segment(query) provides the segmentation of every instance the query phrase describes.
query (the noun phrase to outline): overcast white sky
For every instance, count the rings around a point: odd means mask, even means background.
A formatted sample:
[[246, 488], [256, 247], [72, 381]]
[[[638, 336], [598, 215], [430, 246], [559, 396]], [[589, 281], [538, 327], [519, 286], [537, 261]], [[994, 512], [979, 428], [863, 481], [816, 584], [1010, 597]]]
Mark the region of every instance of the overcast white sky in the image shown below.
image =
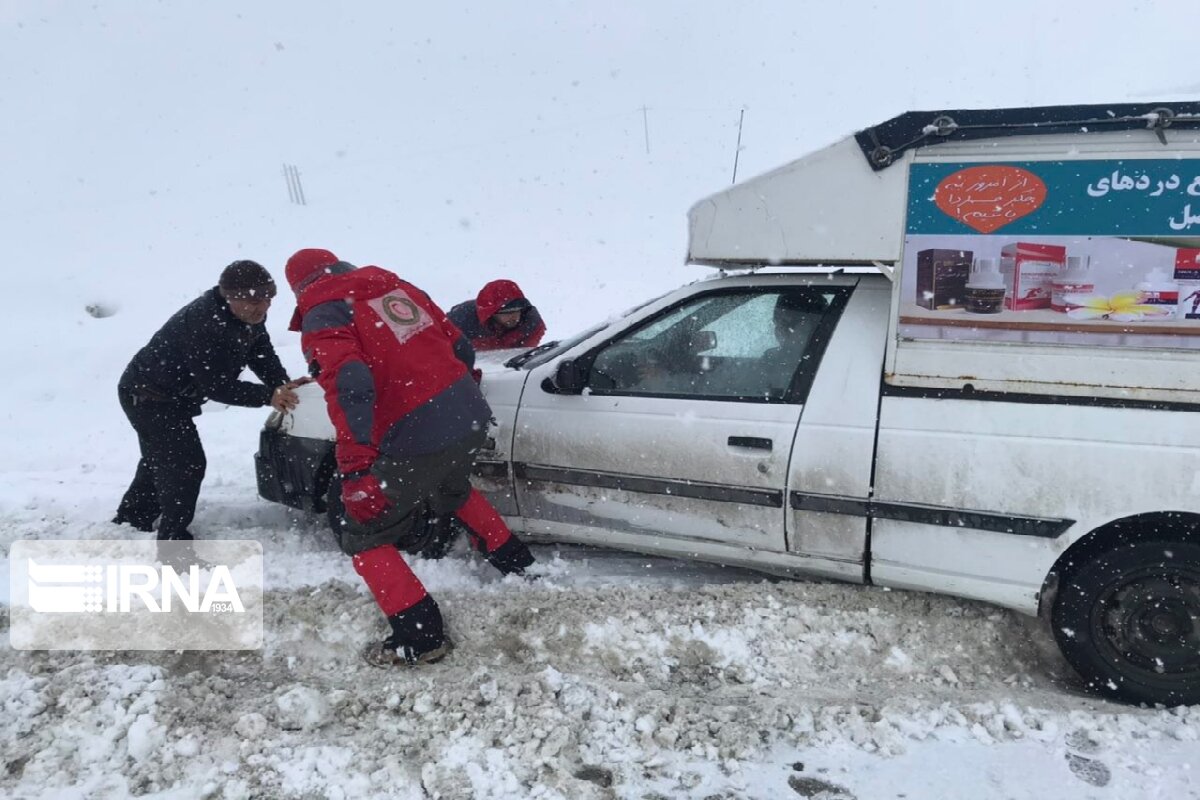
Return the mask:
[[[760, 173], [865, 126], [910, 109], [1170, 99], [1200, 96], [1194, 57], [1195, 2], [1176, 0], [1100, 7], [1095, 2], [1023, 0], [988, 6], [945, 0], [918, 2], [541, 2], [432, 6], [369, 0], [334, 11], [317, 1], [153, 3], [142, 0], [7, 0], [0, 8], [0, 138], [7, 150], [0, 217], [10, 265], [34, 262], [56, 267], [43, 277], [83, 300], [99, 291], [127, 295], [158, 285], [172, 303], [211, 283], [216, 269], [238, 256], [258, 259], [275, 271], [298, 246], [327, 246], [356, 263], [378, 263], [404, 271], [447, 306], [498, 274], [562, 289], [541, 301], [556, 336], [577, 327], [575, 312], [583, 303], [607, 314], [698, 273], [682, 265], [686, 207], [730, 181], [740, 108], [746, 108], [740, 176]], [[300, 168], [309, 206], [290, 205], [281, 171], [284, 162]]]

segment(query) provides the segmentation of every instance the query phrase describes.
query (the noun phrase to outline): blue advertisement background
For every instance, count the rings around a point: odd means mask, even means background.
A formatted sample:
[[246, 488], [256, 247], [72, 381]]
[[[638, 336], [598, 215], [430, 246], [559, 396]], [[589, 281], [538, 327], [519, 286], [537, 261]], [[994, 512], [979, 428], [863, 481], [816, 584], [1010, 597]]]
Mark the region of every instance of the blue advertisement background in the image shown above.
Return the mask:
[[[941, 210], [934, 202], [934, 193], [943, 179], [961, 169], [992, 165], [1022, 168], [1038, 176], [1047, 186], [1046, 200], [1039, 208], [998, 228], [994, 233], [1013, 235], [1055, 235], [1167, 237], [1200, 236], [1200, 159], [1106, 159], [1061, 161], [1007, 161], [959, 163], [919, 163], [910, 165], [907, 228], [909, 234], [977, 234], [981, 233]], [[1178, 181], [1176, 188], [1169, 188], [1173, 175]]]

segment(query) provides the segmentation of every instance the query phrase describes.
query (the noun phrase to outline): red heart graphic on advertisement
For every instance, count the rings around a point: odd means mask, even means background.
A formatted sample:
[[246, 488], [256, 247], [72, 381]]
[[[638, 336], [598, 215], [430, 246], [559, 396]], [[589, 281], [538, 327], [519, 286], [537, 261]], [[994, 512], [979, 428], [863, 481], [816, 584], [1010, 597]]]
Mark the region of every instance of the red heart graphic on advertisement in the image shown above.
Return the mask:
[[1017, 219], [1032, 213], [1044, 203], [1047, 192], [1046, 185], [1038, 176], [1022, 168], [1004, 165], [987, 165], [962, 169], [949, 175], [939, 183], [934, 194], [934, 202], [941, 211], [983, 234], [990, 233]]

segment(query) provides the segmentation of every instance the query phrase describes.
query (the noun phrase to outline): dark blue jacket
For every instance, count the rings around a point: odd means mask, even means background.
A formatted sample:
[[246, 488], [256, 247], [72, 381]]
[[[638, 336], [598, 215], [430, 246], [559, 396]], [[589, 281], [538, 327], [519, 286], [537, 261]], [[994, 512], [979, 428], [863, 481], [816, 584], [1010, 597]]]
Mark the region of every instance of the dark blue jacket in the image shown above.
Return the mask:
[[[175, 313], [133, 358], [120, 378], [120, 388], [154, 400], [174, 402], [193, 415], [199, 414], [202, 403], [208, 399], [235, 406], [257, 407], [269, 405], [275, 388], [289, 381], [263, 324], [248, 325], [235, 317], [215, 286]], [[261, 384], [238, 379], [247, 366], [261, 380]]]

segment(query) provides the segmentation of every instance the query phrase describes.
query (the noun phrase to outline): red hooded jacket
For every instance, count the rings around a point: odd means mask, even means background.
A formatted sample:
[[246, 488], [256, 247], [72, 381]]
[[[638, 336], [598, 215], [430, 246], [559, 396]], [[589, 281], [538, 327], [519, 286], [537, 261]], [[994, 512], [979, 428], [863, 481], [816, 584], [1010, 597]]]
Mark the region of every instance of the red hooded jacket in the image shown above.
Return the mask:
[[368, 470], [380, 453], [397, 459], [441, 450], [488, 423], [491, 412], [470, 372], [474, 359], [474, 352], [459, 330], [424, 292], [392, 273], [375, 266], [357, 268], [340, 261], [325, 268], [316, 279], [300, 288], [293, 328], [302, 330], [301, 347], [312, 371], [325, 392], [329, 413], [337, 432], [337, 463], [344, 476]]
[[[475, 301], [467, 301], [454, 306], [449, 313], [450, 319], [467, 337], [475, 349], [480, 351], [532, 347], [540, 343], [546, 329], [538, 310], [530, 304], [517, 284], [512, 280], [501, 279], [487, 283], [480, 291]], [[516, 327], [506, 330], [496, 324], [491, 318], [510, 303], [521, 310], [523, 315]]]

